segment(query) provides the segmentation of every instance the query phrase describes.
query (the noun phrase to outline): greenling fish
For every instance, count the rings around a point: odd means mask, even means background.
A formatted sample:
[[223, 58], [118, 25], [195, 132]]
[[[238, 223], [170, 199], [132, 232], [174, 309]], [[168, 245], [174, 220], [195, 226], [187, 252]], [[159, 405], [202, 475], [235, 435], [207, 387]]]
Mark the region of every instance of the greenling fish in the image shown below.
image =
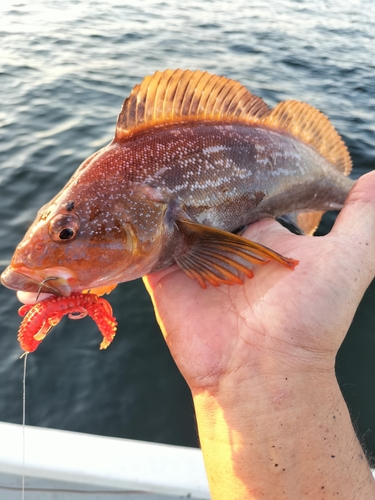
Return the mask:
[[307, 104], [295, 101], [282, 102], [272, 109], [237, 82], [200, 71], [166, 70], [145, 78], [140, 85], [135, 86], [120, 112], [113, 141], [84, 161], [64, 188], [52, 201], [41, 208], [33, 224], [16, 250], [10, 265], [1, 276], [2, 283], [9, 288], [25, 292], [44, 292], [65, 296], [84, 290], [105, 290], [120, 282], [129, 281], [176, 263], [202, 286], [243, 283], [245, 276], [251, 277], [254, 265], [274, 260], [292, 269], [298, 261], [282, 256], [258, 242], [249, 241], [234, 233], [245, 226], [264, 217], [284, 218], [305, 234], [313, 234], [324, 211], [341, 208], [353, 182], [346, 177], [351, 169], [351, 159], [343, 142], [324, 114]]

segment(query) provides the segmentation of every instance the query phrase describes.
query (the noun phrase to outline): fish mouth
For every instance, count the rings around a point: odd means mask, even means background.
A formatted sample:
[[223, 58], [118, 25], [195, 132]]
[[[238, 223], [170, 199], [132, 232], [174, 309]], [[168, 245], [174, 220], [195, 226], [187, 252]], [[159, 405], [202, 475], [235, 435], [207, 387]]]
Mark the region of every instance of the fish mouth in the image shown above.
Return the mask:
[[52, 294], [67, 297], [73, 292], [73, 285], [76, 281], [76, 277], [70, 270], [61, 267], [49, 268], [36, 271], [26, 267], [22, 266], [15, 268], [10, 264], [1, 275], [1, 283], [8, 288], [21, 292], [29, 292], [37, 294], [42, 293]]

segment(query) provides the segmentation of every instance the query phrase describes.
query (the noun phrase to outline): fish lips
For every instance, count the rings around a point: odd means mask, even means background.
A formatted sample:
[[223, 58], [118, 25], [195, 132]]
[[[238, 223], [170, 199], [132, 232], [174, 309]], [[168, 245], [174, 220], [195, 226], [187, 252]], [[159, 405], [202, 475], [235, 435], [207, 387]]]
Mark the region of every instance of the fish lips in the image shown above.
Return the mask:
[[53, 268], [40, 271], [35, 271], [26, 267], [14, 268], [10, 264], [1, 275], [1, 283], [8, 288], [18, 291], [27, 292], [42, 292], [66, 297], [70, 295], [72, 291], [72, 287], [69, 281], [73, 278], [72, 274], [66, 270], [64, 271]]

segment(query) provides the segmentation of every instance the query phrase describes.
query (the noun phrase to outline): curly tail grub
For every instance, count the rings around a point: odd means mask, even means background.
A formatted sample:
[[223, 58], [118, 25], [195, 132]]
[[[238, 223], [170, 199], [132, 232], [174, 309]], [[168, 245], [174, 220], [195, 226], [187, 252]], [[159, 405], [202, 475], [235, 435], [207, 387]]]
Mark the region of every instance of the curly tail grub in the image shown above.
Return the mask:
[[18, 338], [22, 349], [27, 352], [34, 352], [40, 343], [49, 332], [53, 326], [56, 326], [64, 315], [68, 315], [72, 319], [80, 319], [88, 315], [96, 322], [99, 329], [103, 336], [103, 340], [100, 345], [100, 349], [106, 349], [112, 341], [116, 333], [117, 322], [112, 315], [112, 309], [109, 303], [104, 299], [93, 294], [76, 292], [67, 297], [52, 297], [33, 305], [24, 305], [19, 310], [19, 314], [24, 317], [19, 329]]

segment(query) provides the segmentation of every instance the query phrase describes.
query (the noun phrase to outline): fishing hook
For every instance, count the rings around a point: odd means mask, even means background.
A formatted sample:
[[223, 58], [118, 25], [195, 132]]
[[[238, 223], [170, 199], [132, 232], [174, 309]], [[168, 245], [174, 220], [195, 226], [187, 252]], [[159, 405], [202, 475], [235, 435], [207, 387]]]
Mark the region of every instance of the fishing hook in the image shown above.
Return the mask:
[[37, 291], [36, 302], [37, 302], [42, 290], [44, 283], [48, 282], [47, 281], [59, 279], [56, 277], [49, 277], [45, 279], [44, 279], [40, 285], [39, 288], [38, 293]]

